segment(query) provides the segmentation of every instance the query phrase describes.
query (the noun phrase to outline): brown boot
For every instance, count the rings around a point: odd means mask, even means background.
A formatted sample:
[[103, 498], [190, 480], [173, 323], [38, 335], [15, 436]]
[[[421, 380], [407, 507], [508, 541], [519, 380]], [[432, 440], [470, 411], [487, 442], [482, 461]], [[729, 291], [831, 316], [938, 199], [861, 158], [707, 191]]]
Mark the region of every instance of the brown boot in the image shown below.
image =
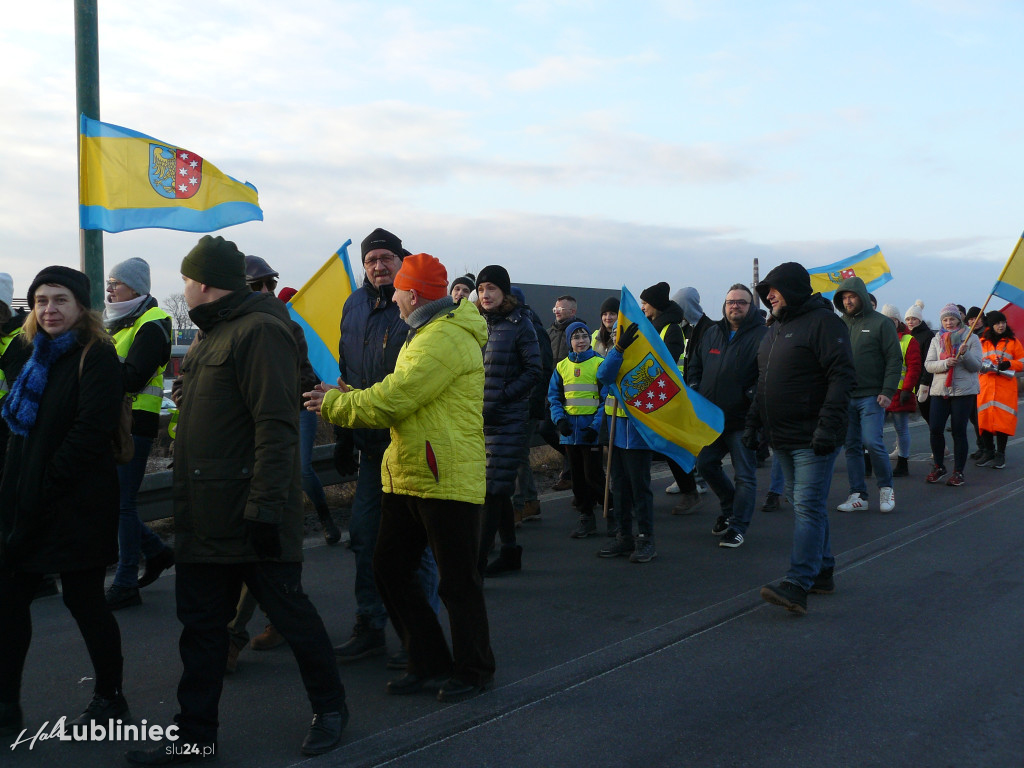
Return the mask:
[[539, 521], [541, 517], [541, 511], [540, 502], [536, 500], [525, 502], [522, 512], [522, 521]]
[[277, 647], [285, 643], [285, 639], [273, 626], [268, 624], [263, 633], [253, 638], [251, 642], [252, 649], [258, 651], [269, 650]]

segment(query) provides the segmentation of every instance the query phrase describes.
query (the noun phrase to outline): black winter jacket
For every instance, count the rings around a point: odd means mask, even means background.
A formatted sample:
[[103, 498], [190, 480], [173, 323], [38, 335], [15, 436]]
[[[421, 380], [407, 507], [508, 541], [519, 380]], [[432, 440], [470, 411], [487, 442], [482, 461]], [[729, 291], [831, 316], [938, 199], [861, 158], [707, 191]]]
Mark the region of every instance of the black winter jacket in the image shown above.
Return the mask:
[[[921, 353], [921, 357], [922, 363], [927, 356], [931, 341], [935, 334], [932, 329], [922, 322], [910, 333], [919, 345]], [[934, 375], [925, 369], [922, 364], [922, 372], [918, 384], [918, 389], [925, 388], [930, 388]]]
[[531, 323], [537, 337], [542, 371], [541, 380], [535, 385], [530, 394], [529, 415], [531, 419], [544, 419], [548, 412], [547, 399], [547, 385], [554, 370], [553, 354], [549, 343], [543, 343], [545, 336], [545, 329], [537, 314], [529, 306], [524, 304], [519, 308], [529, 316]]
[[761, 343], [768, 330], [752, 303], [747, 314], [734, 336], [730, 337], [732, 330], [728, 320], [724, 319], [712, 324], [702, 336], [700, 349], [692, 358], [687, 370], [689, 385], [721, 409], [725, 418], [725, 431], [742, 430], [757, 388], [758, 374], [757, 354]]
[[78, 373], [84, 346], [80, 343], [53, 363], [40, 402], [36, 421], [26, 437], [11, 433], [0, 488], [0, 566], [27, 573], [52, 573], [102, 567], [118, 560], [119, 487], [111, 440], [118, 419], [123, 391], [119, 362], [112, 343], [98, 342], [92, 344]]
[[483, 409], [486, 458], [487, 495], [511, 495], [514, 491], [515, 479], [526, 434], [526, 422], [529, 417], [531, 391], [542, 379], [541, 355], [538, 340], [532, 323], [512, 298], [507, 300], [497, 312], [481, 312], [487, 322], [488, 340], [483, 350], [483, 362], [485, 375]]
[[[391, 285], [377, 289], [365, 277], [363, 285], [350, 296], [344, 304], [341, 322], [341, 337], [339, 345], [339, 368], [341, 377], [352, 387], [365, 389], [381, 381], [394, 370], [397, 358], [409, 332], [409, 326], [401, 319], [399, 309], [393, 300], [394, 290]], [[382, 457], [390, 442], [389, 429], [364, 429], [346, 430], [335, 428], [340, 440], [351, 436], [355, 448], [378, 458]]]
[[[123, 386], [126, 393], [138, 393], [146, 386], [156, 370], [169, 362], [172, 347], [171, 343], [172, 321], [169, 317], [158, 321], [145, 323], [138, 331], [122, 365]], [[159, 431], [159, 414], [136, 409], [132, 413], [132, 434], [142, 437], [156, 438]], [[120, 319], [107, 326], [108, 333], [112, 336], [122, 329], [131, 327], [141, 315], [159, 304], [154, 297], [150, 296], [130, 315]]]
[[[793, 262], [777, 266], [756, 288], [766, 305], [769, 289], [774, 286], [788, 302], [763, 338], [758, 351], [759, 375], [756, 396], [748, 414], [746, 426], [765, 428], [773, 447], [788, 449], [809, 448], [816, 429], [839, 445], [845, 441], [850, 395], [856, 381], [848, 329], [834, 312], [831, 303], [819, 294], [809, 295], [809, 281], [806, 271]], [[794, 274], [797, 267], [803, 275]]]
[[686, 344], [685, 338], [680, 326], [684, 319], [682, 310], [676, 302], [672, 301], [665, 310], [661, 311], [651, 322], [659, 336], [666, 327], [662, 338], [666, 345], [673, 361], [677, 362], [683, 354]]

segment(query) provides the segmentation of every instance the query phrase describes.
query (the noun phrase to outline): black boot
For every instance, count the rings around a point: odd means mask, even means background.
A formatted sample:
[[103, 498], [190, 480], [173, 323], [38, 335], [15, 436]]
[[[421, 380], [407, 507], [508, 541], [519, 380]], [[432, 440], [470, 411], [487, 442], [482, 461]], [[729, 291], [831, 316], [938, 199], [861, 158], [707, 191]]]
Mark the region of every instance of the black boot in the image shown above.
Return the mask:
[[522, 545], [512, 544], [510, 545], [502, 545], [499, 556], [486, 567], [485, 572], [485, 576], [491, 576], [504, 575], [508, 573], [521, 571]]
[[893, 477], [903, 477], [909, 475], [908, 459], [904, 457], [898, 457], [896, 465], [892, 472]]
[[337, 545], [341, 538], [341, 534], [339, 529], [331, 516], [330, 510], [326, 507], [316, 509], [326, 543], [331, 546]]
[[0, 736], [16, 736], [20, 734], [23, 728], [23, 714], [19, 703], [15, 702], [11, 703], [0, 702]]
[[344, 644], [334, 647], [334, 654], [340, 662], [349, 662], [375, 655], [385, 654], [386, 650], [385, 634], [383, 628], [377, 629], [372, 627], [367, 616], [357, 613], [356, 621], [351, 638]]

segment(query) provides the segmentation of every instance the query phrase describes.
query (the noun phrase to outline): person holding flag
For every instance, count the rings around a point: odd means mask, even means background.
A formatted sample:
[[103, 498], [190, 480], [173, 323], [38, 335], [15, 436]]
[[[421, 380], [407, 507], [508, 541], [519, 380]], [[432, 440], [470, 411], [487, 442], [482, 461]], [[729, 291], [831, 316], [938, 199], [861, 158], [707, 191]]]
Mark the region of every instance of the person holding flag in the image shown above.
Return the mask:
[[984, 452], [977, 462], [978, 467], [990, 466], [996, 469], [1005, 468], [1005, 453], [1008, 437], [1013, 435], [1016, 429], [1018, 394], [1016, 372], [1024, 370], [1024, 348], [1008, 325], [1005, 314], [994, 309], [986, 315], [986, 327], [981, 337], [982, 341], [983, 362], [978, 401], [979, 426]]

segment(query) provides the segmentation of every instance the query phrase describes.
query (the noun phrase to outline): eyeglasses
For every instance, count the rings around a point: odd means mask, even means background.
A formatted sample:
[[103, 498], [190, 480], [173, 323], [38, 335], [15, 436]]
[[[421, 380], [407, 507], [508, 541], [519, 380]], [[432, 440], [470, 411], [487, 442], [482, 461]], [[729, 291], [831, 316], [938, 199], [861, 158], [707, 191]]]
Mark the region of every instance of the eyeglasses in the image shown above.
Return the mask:
[[254, 292], [261, 292], [265, 286], [269, 292], [275, 291], [278, 281], [272, 278], [265, 278], [249, 283], [250, 288]]
[[750, 304], [750, 302], [745, 300], [726, 300], [725, 303], [728, 306], [746, 306]]
[[108, 289], [115, 290], [120, 286], [125, 284], [115, 279], [110, 279], [106, 283]]
[[392, 261], [397, 257], [393, 255], [387, 255], [383, 256], [378, 256], [370, 259], [366, 259], [363, 263], [365, 267], [371, 267], [377, 264], [387, 263]]

